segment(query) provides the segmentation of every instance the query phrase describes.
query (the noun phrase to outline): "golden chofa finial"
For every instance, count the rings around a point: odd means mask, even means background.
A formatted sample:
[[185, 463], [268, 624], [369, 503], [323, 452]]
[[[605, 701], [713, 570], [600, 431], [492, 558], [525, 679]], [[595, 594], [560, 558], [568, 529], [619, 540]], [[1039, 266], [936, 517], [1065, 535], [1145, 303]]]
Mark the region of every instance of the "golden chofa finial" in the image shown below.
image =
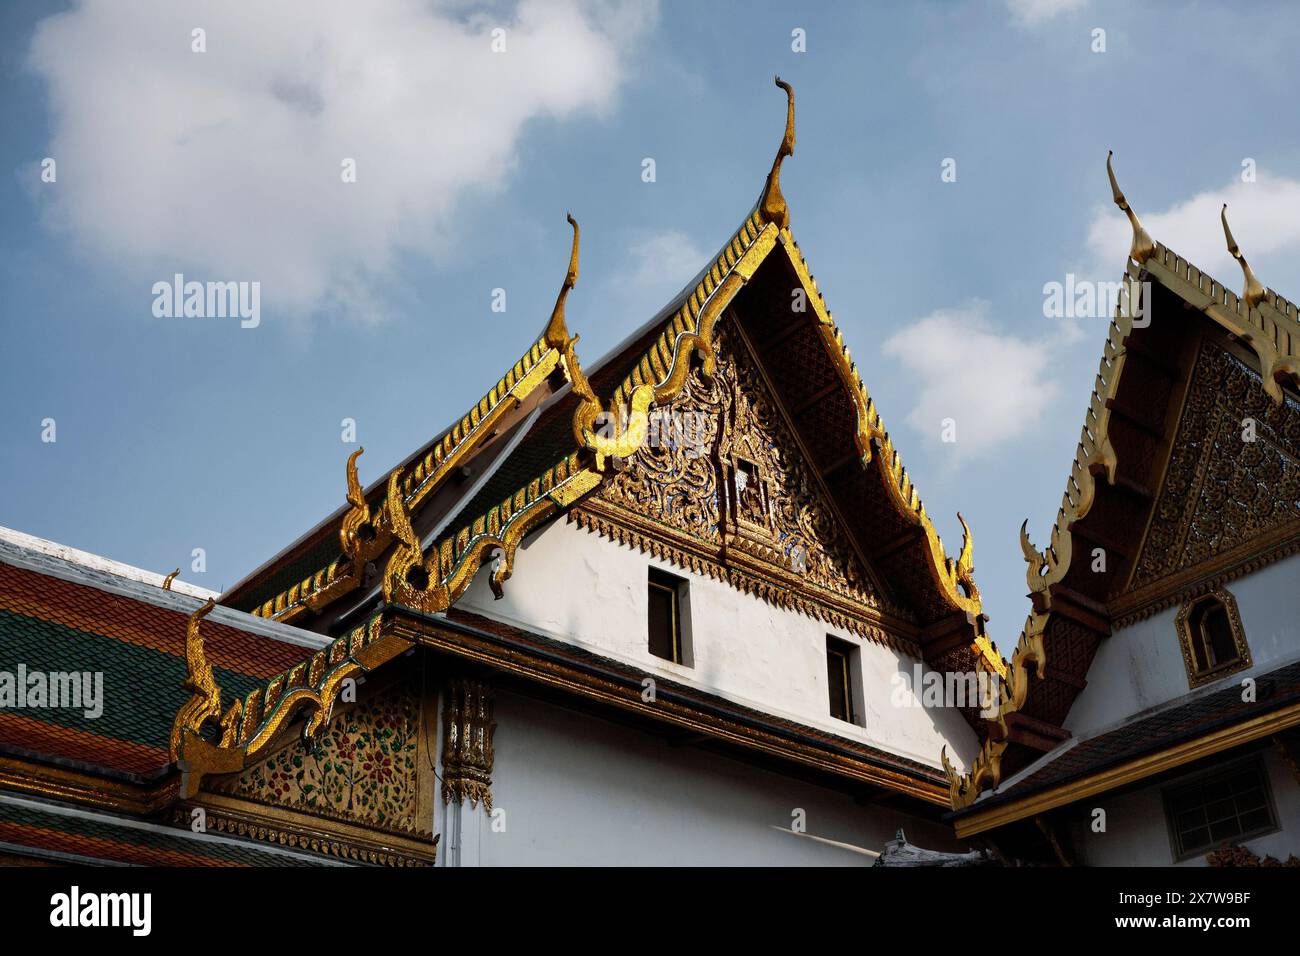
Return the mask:
[[173, 582], [180, 572], [179, 567], [165, 576], [162, 586], [162, 589], [171, 591]]
[[1245, 286], [1242, 296], [1248, 307], [1253, 307], [1266, 298], [1265, 289], [1256, 277], [1241, 252], [1232, 234], [1226, 216], [1227, 203], [1222, 206], [1221, 219], [1229, 253], [1238, 261], [1244, 274]]
[[207, 720], [220, 716], [221, 690], [215, 681], [213, 670], [206, 657], [203, 638], [199, 630], [200, 622], [215, 608], [215, 600], [209, 597], [204, 604], [190, 615], [186, 626], [185, 649], [187, 675], [181, 686], [192, 694], [177, 712], [169, 738], [169, 750], [172, 761], [180, 756], [183, 733], [186, 729], [199, 734]]
[[362, 488], [358, 478], [357, 460], [364, 452], [364, 447], [360, 446], [349, 455], [346, 465], [346, 482], [347, 486], [346, 501], [355, 508], [366, 508], [366, 502]]
[[571, 214], [566, 213], [566, 219], [573, 229], [573, 234], [570, 259], [567, 274], [556, 301], [551, 318], [544, 335], [545, 344], [562, 351], [568, 348], [577, 340], [577, 336], [569, 337], [565, 317], [565, 304], [569, 291], [575, 287], [578, 276], [579, 250], [579, 226]]
[[350, 507], [344, 515], [339, 528], [339, 538], [342, 551], [352, 559], [354, 570], [364, 564], [363, 553], [367, 543], [376, 537], [369, 508], [358, 476], [357, 459], [365, 452], [362, 445], [349, 455], [346, 466], [346, 500]]
[[760, 215], [766, 221], [776, 224], [779, 228], [788, 229], [789, 223], [789, 210], [780, 188], [779, 180], [780, 168], [784, 157], [793, 155], [795, 142], [794, 95], [791, 85], [775, 76], [775, 85], [785, 91], [787, 96], [787, 118], [785, 132], [766, 182], [763, 194], [759, 204]]
[[1155, 245], [1126, 199], [1119, 187], [1112, 166], [1113, 151], [1108, 151], [1107, 171], [1115, 204], [1126, 213], [1133, 231], [1133, 237], [1129, 255], [1135, 261], [1140, 263], [1151, 257], [1155, 251]]

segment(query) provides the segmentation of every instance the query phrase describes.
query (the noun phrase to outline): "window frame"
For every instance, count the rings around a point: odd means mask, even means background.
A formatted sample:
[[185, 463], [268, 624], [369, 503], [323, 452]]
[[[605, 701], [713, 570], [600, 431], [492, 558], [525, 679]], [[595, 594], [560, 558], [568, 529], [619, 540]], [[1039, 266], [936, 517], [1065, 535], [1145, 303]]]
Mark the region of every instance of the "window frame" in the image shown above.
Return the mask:
[[[861, 727], [862, 714], [857, 686], [860, 672], [860, 646], [830, 634], [826, 634], [825, 656], [827, 667], [827, 713], [831, 719]], [[835, 714], [832, 708], [830, 662], [832, 655], [838, 656], [843, 661], [843, 689], [848, 716], [842, 717]]]
[[[1221, 588], [1203, 593], [1188, 601], [1180, 608], [1175, 623], [1188, 682], [1192, 690], [1251, 667], [1253, 663], [1249, 646], [1242, 625], [1235, 597], [1227, 590]], [[1235, 659], [1203, 669], [1198, 664], [1196, 651], [1198, 644], [1208, 651], [1210, 639], [1198, 624], [1205, 616], [1203, 612], [1198, 615], [1198, 609], [1215, 602], [1223, 608], [1237, 654]]]
[[[647, 574], [647, 619], [646, 646], [648, 653], [657, 660], [685, 667], [693, 667], [689, 635], [689, 626], [687, 618], [689, 609], [688, 580], [651, 565]], [[650, 607], [649, 597], [652, 589], [668, 592], [671, 597], [671, 620], [670, 651], [673, 657], [664, 657], [651, 650]]]
[[[1225, 842], [1239, 845], [1262, 836], [1281, 830], [1273, 793], [1272, 783], [1267, 764], [1261, 754], [1257, 753], [1193, 775], [1161, 787], [1161, 800], [1173, 862], [1177, 863], [1201, 857], [1218, 849]], [[1264, 807], [1269, 817], [1269, 822], [1252, 830], [1242, 832], [1232, 837], [1189, 849], [1183, 847], [1172, 801], [1186, 791], [1206, 787], [1245, 771], [1253, 769], [1259, 778], [1264, 797]]]

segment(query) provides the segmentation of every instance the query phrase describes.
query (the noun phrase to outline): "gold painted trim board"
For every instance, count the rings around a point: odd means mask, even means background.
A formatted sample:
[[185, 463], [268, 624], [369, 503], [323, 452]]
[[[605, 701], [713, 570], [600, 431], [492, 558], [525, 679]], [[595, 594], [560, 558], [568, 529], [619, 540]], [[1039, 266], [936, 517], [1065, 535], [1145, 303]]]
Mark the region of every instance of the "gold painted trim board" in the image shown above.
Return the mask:
[[972, 813], [954, 821], [957, 837], [965, 838], [1141, 780], [1194, 761], [1271, 735], [1300, 724], [1300, 702], [1150, 755], [1146, 755], [1078, 780], [1069, 781], [1019, 801]]

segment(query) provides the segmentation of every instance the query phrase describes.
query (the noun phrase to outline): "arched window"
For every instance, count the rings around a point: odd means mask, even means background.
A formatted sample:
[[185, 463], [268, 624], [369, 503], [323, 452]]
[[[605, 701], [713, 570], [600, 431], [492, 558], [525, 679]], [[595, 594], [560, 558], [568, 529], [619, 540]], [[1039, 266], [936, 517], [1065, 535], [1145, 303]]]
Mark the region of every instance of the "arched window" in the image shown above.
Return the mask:
[[1234, 597], [1228, 591], [1220, 589], [1198, 597], [1181, 608], [1176, 621], [1190, 687], [1194, 688], [1251, 666], [1251, 658]]

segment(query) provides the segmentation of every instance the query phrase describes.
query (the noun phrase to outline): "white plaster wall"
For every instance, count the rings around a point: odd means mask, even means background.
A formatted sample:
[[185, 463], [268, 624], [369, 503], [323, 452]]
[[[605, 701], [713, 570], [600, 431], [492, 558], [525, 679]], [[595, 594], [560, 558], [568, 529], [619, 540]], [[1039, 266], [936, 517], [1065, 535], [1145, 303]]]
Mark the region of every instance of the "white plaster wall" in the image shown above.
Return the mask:
[[673, 746], [663, 739], [582, 713], [507, 692], [498, 692], [494, 709], [496, 723], [493, 808], [505, 831], [494, 833], [492, 817], [476, 815], [478, 829], [476, 859], [462, 861], [471, 865], [871, 865], [872, 857], [789, 832], [795, 807], [806, 811], [806, 834], [878, 852], [901, 826], [910, 841], [929, 848], [959, 850], [948, 827], [911, 817], [890, 808], [858, 804], [849, 796], [689, 747]]
[[[1180, 782], [1172, 781], [1168, 784], [1146, 788], [1119, 796], [1090, 798], [1079, 805], [1083, 816], [1073, 828], [1077, 847], [1084, 863], [1094, 866], [1175, 866], [1161, 791]], [[1260, 856], [1270, 855], [1284, 862], [1291, 853], [1300, 857], [1300, 788], [1293, 773], [1272, 747], [1261, 753], [1270, 780], [1279, 830], [1245, 842], [1244, 846]], [[1086, 822], [1095, 807], [1106, 809], [1106, 833], [1093, 833]], [[1205, 854], [1179, 862], [1179, 866], [1206, 866]]]
[[[978, 747], [974, 733], [956, 709], [925, 709], [916, 704], [915, 696], [897, 693], [899, 675], [911, 675], [916, 661], [888, 648], [796, 612], [780, 609], [710, 578], [692, 574], [559, 520], [536, 534], [519, 552], [502, 601], [493, 600], [484, 569], [458, 606], [559, 639], [773, 714], [786, 717], [937, 767], [945, 743], [951, 760], [960, 768], [967, 767]], [[647, 568], [654, 565], [689, 581], [692, 667], [676, 665], [651, 655], [647, 647]], [[862, 727], [829, 717], [825, 652], [828, 633], [859, 647], [862, 679], [858, 692]], [[913, 706], [899, 706], [899, 699], [908, 699]]]
[[[1179, 608], [1175, 607], [1115, 632], [1101, 644], [1087, 676], [1088, 685], [1075, 702], [1064, 726], [1078, 736], [1189, 693], [1189, 686], [1174, 622]], [[1269, 670], [1300, 655], [1300, 554], [1273, 563], [1226, 586], [1235, 596], [1253, 663], [1250, 669], [1232, 674], [1207, 687], [1223, 686]]]

